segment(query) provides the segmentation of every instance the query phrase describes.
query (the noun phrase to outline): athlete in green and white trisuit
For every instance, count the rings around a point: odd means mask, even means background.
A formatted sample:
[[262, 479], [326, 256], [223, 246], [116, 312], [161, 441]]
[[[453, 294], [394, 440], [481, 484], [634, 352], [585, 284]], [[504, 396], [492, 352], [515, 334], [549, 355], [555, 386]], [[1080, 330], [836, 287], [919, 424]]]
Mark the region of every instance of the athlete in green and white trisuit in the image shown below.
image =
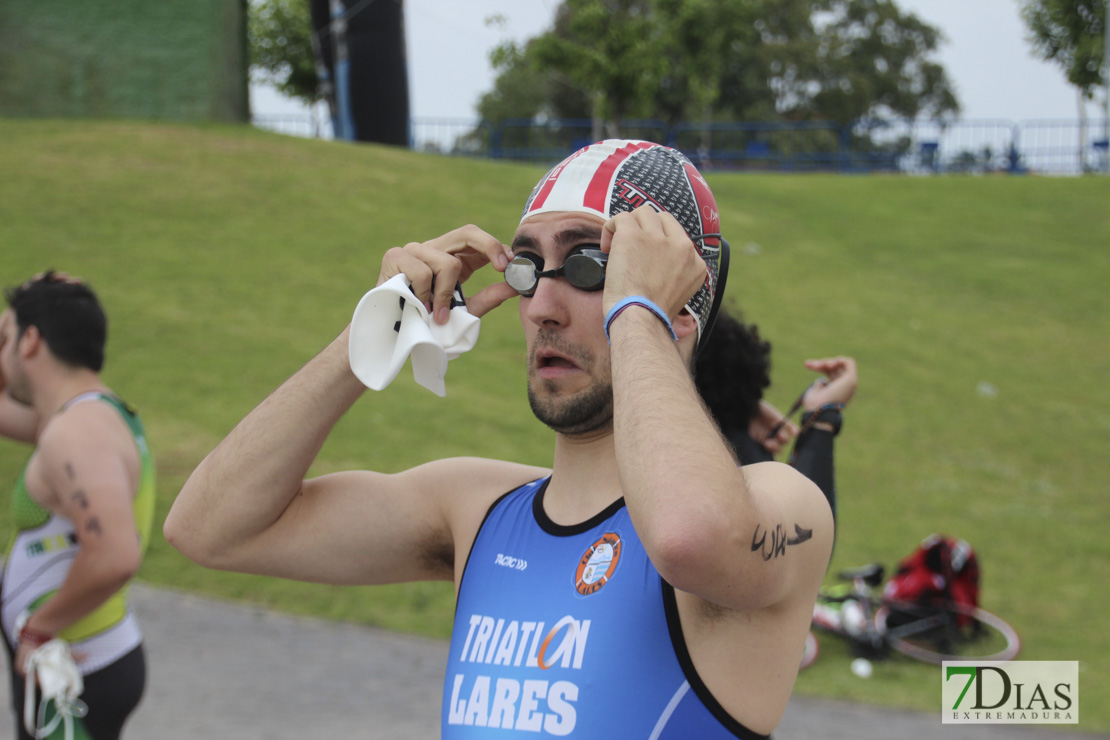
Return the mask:
[[127, 584], [138, 568], [148, 540], [155, 500], [154, 464], [140, 419], [99, 380], [107, 324], [94, 293], [80, 282], [49, 273], [6, 293], [11, 308], [0, 316], [0, 434], [36, 445], [14, 488], [11, 504], [16, 533], [7, 551], [0, 588], [0, 619], [11, 664], [13, 710], [19, 739], [29, 737], [22, 725], [26, 659], [38, 646], [55, 637], [65, 640], [85, 683], [81, 697], [89, 713], [79, 724], [77, 736], [102, 740], [119, 737], [123, 724], [140, 700], [145, 682], [145, 665], [140, 628], [127, 603]]

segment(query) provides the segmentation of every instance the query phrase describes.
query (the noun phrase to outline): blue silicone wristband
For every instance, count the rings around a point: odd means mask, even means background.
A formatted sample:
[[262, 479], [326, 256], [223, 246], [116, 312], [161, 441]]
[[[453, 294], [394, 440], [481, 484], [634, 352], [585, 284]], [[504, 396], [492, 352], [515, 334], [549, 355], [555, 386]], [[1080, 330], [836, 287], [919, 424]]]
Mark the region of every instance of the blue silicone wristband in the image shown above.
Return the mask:
[[678, 339], [667, 313], [651, 300], [643, 296], [634, 295], [626, 297], [617, 302], [607, 313], [604, 326], [607, 339], [610, 343], [610, 328], [612, 323], [620, 313], [630, 306], [636, 305], [646, 308], [656, 315], [665, 325], [674, 340]]

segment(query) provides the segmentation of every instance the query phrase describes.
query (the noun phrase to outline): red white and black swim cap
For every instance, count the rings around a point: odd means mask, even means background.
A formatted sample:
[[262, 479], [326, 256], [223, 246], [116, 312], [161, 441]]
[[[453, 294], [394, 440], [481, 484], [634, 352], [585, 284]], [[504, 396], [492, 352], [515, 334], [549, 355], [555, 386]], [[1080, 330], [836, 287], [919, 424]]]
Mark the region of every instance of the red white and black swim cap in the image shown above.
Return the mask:
[[[691, 236], [720, 233], [719, 212], [713, 195], [704, 179], [687, 157], [675, 149], [645, 141], [612, 139], [598, 142], [578, 150], [548, 172], [535, 186], [524, 207], [521, 222], [537, 214], [551, 212], [572, 212], [593, 214], [607, 220], [620, 212], [629, 212], [645, 204], [671, 214]], [[688, 302], [687, 308], [698, 322], [699, 337], [710, 327], [721, 262], [721, 240], [715, 237], [698, 240], [697, 247], [709, 270], [706, 282]]]

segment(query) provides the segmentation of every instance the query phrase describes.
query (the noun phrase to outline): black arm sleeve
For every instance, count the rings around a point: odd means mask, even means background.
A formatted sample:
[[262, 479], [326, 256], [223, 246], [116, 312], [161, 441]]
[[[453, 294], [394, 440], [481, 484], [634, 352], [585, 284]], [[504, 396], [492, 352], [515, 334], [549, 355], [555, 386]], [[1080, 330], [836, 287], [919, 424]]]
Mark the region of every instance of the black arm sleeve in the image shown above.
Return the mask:
[[835, 432], [810, 427], [796, 439], [791, 461], [795, 468], [817, 484], [827, 499], [832, 511], [835, 524], [837, 513], [837, 506], [833, 457]]
[[725, 435], [732, 447], [736, 456], [742, 465], [771, 461], [774, 459], [772, 454], [752, 438], [746, 429], [742, 431], [734, 430], [725, 431]]
[[[797, 470], [814, 482], [826, 497], [832, 511], [835, 525], [837, 513], [834, 467], [834, 440], [836, 433], [811, 427], [801, 434], [795, 443], [791, 456], [791, 462]], [[746, 431], [728, 430], [725, 435], [742, 465], [771, 461], [775, 458], [765, 447], [751, 437]]]

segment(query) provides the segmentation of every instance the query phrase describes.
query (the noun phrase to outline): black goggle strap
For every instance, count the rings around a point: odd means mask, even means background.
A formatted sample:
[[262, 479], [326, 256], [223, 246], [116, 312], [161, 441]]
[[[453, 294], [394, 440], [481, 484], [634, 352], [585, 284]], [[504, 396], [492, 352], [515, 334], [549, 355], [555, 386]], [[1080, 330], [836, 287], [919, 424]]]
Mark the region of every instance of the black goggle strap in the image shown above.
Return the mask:
[[[554, 269], [536, 273], [536, 282], [541, 277], [554, 277], [563, 276], [577, 288], [589, 290], [596, 290], [604, 285], [604, 273], [608, 258], [606, 254], [599, 249], [586, 248], [569, 255], [562, 266]], [[579, 276], [579, 265], [585, 267], [592, 272], [591, 267], [586, 267], [590, 263], [600, 269], [600, 276], [585, 283]]]
[[[449, 308], [452, 310], [460, 306], [466, 308], [465, 298], [462, 290], [461, 283], [457, 282], [451, 297]], [[403, 296], [399, 296], [399, 307], [402, 313], [406, 305], [406, 298]], [[394, 331], [399, 333], [401, 326], [401, 319], [397, 319], [393, 327]], [[432, 292], [434, 296], [435, 279], [433, 275], [431, 286]]]
[[702, 328], [697, 350], [698, 353], [705, 347], [714, 327], [722, 302], [728, 274], [730, 259], [730, 246], [720, 233], [693, 235], [692, 239], [704, 253], [704, 240], [714, 238], [719, 240], [718, 274], [710, 311], [707, 317], [705, 324]]

